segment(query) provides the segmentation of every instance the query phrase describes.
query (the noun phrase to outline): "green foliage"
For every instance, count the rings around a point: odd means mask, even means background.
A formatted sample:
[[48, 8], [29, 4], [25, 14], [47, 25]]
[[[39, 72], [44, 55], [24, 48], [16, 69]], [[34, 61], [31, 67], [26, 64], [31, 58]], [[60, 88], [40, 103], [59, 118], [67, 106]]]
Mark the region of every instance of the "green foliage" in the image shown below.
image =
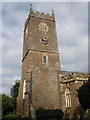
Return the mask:
[[18, 95], [18, 91], [20, 84], [20, 82], [18, 80], [15, 84], [14, 86], [13, 84], [13, 88], [12, 86], [10, 93], [13, 98], [14, 98], [15, 100]]
[[23, 117], [25, 118], [19, 117], [17, 117], [15, 113], [11, 113], [13, 114], [5, 114], [3, 115], [1, 120], [33, 120], [29, 118], [27, 118]]
[[89, 80], [87, 83], [85, 83], [77, 90], [78, 94], [78, 98], [81, 105], [85, 110], [88, 109], [90, 109], [90, 77]]
[[13, 112], [14, 106], [13, 102], [14, 104], [14, 100], [10, 97], [4, 94], [2, 94], [2, 110], [3, 114], [6, 114], [8, 112]]
[[3, 116], [3, 120], [5, 118], [16, 118], [16, 115], [14, 114], [4, 114]]
[[10, 91], [10, 93], [12, 97], [14, 100], [14, 106], [16, 110], [16, 99], [18, 95], [19, 85], [20, 87], [20, 81], [16, 81], [15, 86], [14, 84]]
[[37, 120], [52, 119], [56, 119], [59, 120], [60, 119], [61, 120], [62, 116], [63, 118], [64, 113], [59, 109], [45, 110], [47, 109], [38, 109], [36, 112], [36, 114]]
[[[15, 110], [16, 104], [16, 98], [18, 94], [18, 90], [20, 83], [18, 80], [13, 87], [11, 89], [11, 96], [13, 97], [10, 97], [4, 94], [0, 95], [0, 98], [2, 98], [2, 112], [4, 114], [6, 114], [10, 112], [13, 112], [14, 108]], [[1, 103], [1, 99], [0, 102]], [[0, 105], [1, 105], [1, 104], [0, 104]]]

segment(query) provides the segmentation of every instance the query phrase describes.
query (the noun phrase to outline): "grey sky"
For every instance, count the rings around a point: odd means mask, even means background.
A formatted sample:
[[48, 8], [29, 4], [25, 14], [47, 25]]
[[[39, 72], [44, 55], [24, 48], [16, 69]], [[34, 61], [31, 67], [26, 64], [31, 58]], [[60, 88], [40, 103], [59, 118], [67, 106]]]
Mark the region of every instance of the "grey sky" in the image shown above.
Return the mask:
[[[80, 3], [82, 2], [64, 2], [56, 2], [52, 3], [48, 2], [39, 3], [39, 11], [51, 14], [52, 9], [54, 9], [55, 13], [56, 20], [57, 34], [58, 41], [59, 45], [59, 47], [61, 70], [67, 71], [84, 72], [88, 72], [88, 3], [86, 2]], [[12, 3], [8, 2], [10, 3], [2, 3], [2, 16], [0, 14], [0, 17], [2, 17], [2, 30], [3, 43], [2, 45], [3, 49], [2, 54], [3, 52], [3, 84], [2, 82], [3, 89], [3, 93], [9, 94], [9, 91], [16, 79], [20, 79], [21, 77], [21, 64], [22, 54], [23, 34], [23, 29], [25, 20], [27, 17], [29, 13], [29, 8], [30, 4], [29, 2], [21, 3]], [[34, 2], [33, 5], [33, 9], [36, 11], [38, 8], [38, 3]], [[1, 72], [1, 68], [0, 70]]]

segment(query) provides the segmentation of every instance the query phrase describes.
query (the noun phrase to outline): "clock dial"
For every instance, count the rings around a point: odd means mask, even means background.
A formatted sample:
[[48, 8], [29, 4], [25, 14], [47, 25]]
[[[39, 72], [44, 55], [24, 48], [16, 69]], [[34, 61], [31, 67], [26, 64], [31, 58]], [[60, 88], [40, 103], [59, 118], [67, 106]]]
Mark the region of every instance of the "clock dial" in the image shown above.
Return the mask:
[[48, 42], [47, 38], [42, 39], [40, 40], [43, 45], [47, 45], [48, 43]]
[[44, 32], [48, 32], [49, 28], [46, 23], [40, 23], [39, 26], [39, 30]]

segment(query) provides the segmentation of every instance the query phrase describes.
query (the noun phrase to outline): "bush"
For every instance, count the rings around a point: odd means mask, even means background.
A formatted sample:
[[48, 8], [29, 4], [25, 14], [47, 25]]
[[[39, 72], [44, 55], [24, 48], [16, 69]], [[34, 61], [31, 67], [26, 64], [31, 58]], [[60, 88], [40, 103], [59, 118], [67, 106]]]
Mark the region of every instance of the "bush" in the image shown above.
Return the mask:
[[2, 94], [2, 112], [3, 114], [7, 114], [9, 112], [13, 112], [14, 106], [14, 99], [4, 94]]
[[81, 105], [84, 109], [84, 110], [89, 109], [90, 109], [90, 77], [88, 81], [89, 82], [84, 83], [77, 91], [78, 98]]
[[62, 116], [63, 118], [64, 113], [59, 109], [51, 109], [53, 110], [49, 109], [51, 110], [42, 109], [38, 109], [36, 112], [36, 116], [37, 120], [51, 119], [54, 119], [61, 120]]

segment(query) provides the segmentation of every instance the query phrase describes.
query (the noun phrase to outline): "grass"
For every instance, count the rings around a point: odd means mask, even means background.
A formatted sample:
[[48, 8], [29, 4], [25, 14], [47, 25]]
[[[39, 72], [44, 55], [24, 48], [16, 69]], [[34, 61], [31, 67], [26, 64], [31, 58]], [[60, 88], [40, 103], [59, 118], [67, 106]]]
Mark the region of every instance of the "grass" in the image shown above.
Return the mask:
[[13, 112], [13, 114], [5, 114], [1, 117], [4, 118], [16, 118], [16, 116]]

